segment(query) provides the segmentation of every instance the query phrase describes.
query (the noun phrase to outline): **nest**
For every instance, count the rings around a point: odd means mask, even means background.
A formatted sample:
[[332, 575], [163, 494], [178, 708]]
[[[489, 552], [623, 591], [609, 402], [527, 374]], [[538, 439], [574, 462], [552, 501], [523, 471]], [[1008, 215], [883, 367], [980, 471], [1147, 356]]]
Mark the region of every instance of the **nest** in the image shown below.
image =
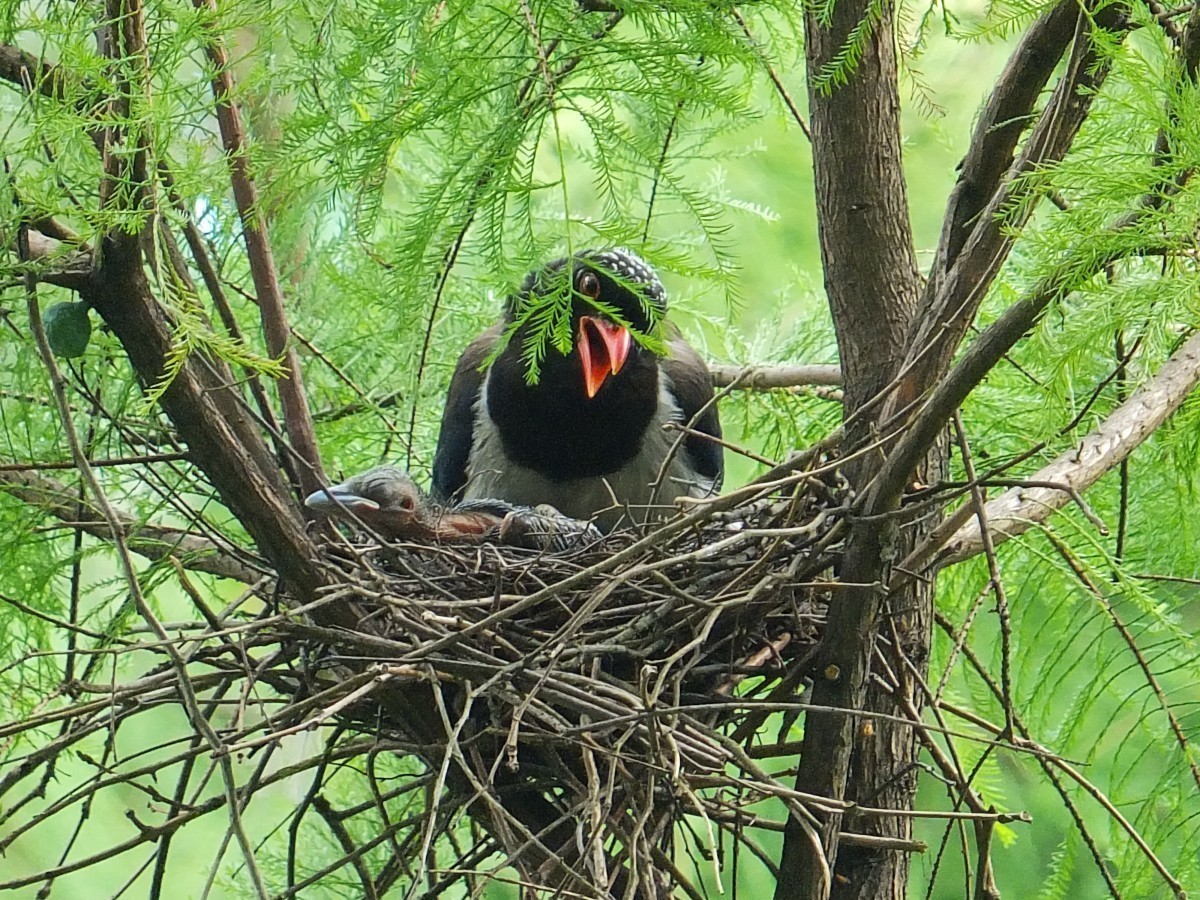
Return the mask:
[[[556, 554], [486, 544], [425, 545], [351, 541], [330, 549], [338, 587], [326, 602], [351, 602], [362, 616], [359, 638], [323, 637], [319, 667], [352, 675], [360, 698], [374, 697], [377, 705], [357, 718], [420, 750], [459, 804], [489, 825], [491, 850], [501, 850], [531, 880], [589, 894], [627, 893], [638, 855], [663, 883], [638, 887], [636, 895], [669, 889], [672, 831], [678, 815], [700, 815], [708, 828], [740, 833], [754, 802], [772, 796], [799, 802], [754, 762], [759, 733], [771, 712], [793, 709], [822, 625], [849, 497], [837, 467], [832, 464], [708, 501], [651, 530], [617, 532], [576, 552]], [[408, 691], [404, 699], [381, 700], [383, 684]]]

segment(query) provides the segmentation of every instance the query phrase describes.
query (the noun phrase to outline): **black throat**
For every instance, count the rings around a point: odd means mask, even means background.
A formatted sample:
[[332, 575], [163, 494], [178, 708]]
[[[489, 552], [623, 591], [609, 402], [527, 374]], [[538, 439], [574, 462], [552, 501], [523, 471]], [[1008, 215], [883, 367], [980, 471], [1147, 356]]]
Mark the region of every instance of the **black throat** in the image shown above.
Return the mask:
[[491, 367], [487, 382], [487, 409], [498, 430], [507, 458], [554, 481], [611, 475], [638, 455], [658, 405], [658, 365], [654, 354], [635, 345], [619, 374], [609, 376], [593, 398], [586, 397], [581, 362], [577, 349], [565, 357], [549, 348], [537, 385], [525, 383], [525, 366], [519, 355], [521, 340], [518, 334]]

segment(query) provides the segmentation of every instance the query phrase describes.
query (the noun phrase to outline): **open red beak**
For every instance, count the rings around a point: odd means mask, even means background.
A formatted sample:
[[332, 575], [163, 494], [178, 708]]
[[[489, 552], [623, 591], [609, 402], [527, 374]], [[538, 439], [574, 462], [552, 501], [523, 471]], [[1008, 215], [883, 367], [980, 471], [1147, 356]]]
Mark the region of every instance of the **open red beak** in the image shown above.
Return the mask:
[[632, 336], [626, 328], [598, 317], [580, 316], [577, 344], [582, 362], [585, 389], [589, 398], [594, 397], [609, 374], [616, 375], [625, 363], [632, 345]]

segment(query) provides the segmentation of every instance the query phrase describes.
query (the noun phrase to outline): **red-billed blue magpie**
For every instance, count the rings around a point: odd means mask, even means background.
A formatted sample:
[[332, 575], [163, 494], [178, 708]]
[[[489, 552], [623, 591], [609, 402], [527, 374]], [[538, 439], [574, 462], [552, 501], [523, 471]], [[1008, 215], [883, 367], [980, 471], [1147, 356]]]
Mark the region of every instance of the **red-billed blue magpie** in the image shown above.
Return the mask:
[[[719, 490], [723, 475], [722, 446], [706, 437], [720, 438], [721, 431], [708, 367], [676, 331], [660, 321], [666, 311], [666, 293], [654, 270], [628, 250], [586, 250], [533, 271], [506, 304], [502, 320], [473, 341], [459, 358], [448, 392], [434, 464], [432, 493], [440, 501], [490, 499], [528, 506], [547, 504], [575, 519], [591, 519], [608, 531], [626, 515], [636, 523], [673, 508], [676, 497], [706, 497]], [[537, 318], [531, 312], [545, 307], [551, 291], [569, 291], [571, 347], [564, 355], [548, 341], [536, 383], [530, 383], [523, 353]], [[661, 335], [662, 356], [635, 340], [630, 327], [643, 335]], [[690, 427], [695, 433], [664, 429], [667, 422]], [[509, 338], [490, 365], [485, 365], [504, 336]]]

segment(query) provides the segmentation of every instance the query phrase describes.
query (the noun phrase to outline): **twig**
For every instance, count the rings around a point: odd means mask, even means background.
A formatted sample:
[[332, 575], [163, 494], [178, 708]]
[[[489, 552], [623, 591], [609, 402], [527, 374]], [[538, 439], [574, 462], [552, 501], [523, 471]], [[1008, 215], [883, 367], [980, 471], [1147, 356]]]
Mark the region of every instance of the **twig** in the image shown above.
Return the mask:
[[1104, 611], [1128, 648], [1166, 716], [1182, 757], [1187, 763], [1194, 782], [1200, 792], [1200, 767], [1197, 763], [1191, 744], [1178, 719], [1164, 690], [1151, 668], [1134, 635], [1095, 580], [1091, 578], [1082, 562], [1065, 542], [1052, 532], [1048, 532], [1047, 537], [1079, 581], [1084, 585]]
[[[1079, 495], [1125, 459], [1177, 410], [1200, 382], [1200, 333], [1184, 343], [1146, 384], [1137, 390], [1074, 448], [1065, 452], [1033, 476], [1035, 481], [1065, 485]], [[986, 509], [992, 540], [998, 545], [1041, 524], [1071, 500], [1071, 493], [1059, 487], [1013, 488], [987, 504]], [[939, 568], [959, 562], [979, 553], [983, 545], [977, 522], [962, 526], [949, 540], [933, 564]]]
[[[95, 468], [141, 465], [161, 462], [187, 459], [189, 455], [187, 451], [151, 454], [127, 457], [89, 459], [90, 465]], [[0, 464], [0, 473], [15, 472], [29, 472], [76, 469], [75, 461], [43, 461], [23, 463], [8, 463]]]
[[[156, 632], [178, 672], [178, 686], [193, 725], [203, 734], [214, 752], [223, 744], [201, 711], [182, 659], [174, 648], [145, 599], [124, 538], [122, 525], [89, 464], [74, 428], [65, 391], [65, 383], [48, 342], [41, 320], [35, 278], [26, 276], [27, 305], [33, 336], [44, 364], [50, 375], [51, 384], [61, 420], [72, 454], [81, 473], [110, 530], [130, 593], [141, 616]], [[266, 900], [267, 892], [254, 860], [253, 850], [246, 835], [240, 818], [236, 786], [232, 766], [225, 756], [222, 769], [229, 803], [230, 826], [237, 835], [259, 897]]]
[[742, 367], [731, 365], [709, 365], [715, 387], [732, 387], [745, 390], [771, 390], [805, 386], [841, 386], [842, 380], [840, 368], [835, 365], [753, 365]]
[[[256, 568], [252, 563], [239, 558], [239, 554], [249, 555], [235, 547], [223, 547], [190, 532], [172, 527], [144, 524], [129, 514], [113, 510], [117, 521], [121, 526], [121, 533], [129, 549], [150, 560], [159, 560], [172, 555], [177, 556], [185, 567], [250, 584], [258, 583], [269, 571], [264, 567]], [[111, 529], [102, 511], [74, 502], [69, 486], [40, 476], [34, 471], [10, 470], [0, 477], [0, 486], [6, 493], [63, 522], [104, 540], [112, 539]]]
[[1025, 33], [1010, 57], [978, 119], [967, 153], [959, 167], [959, 174], [949, 201], [933, 272], [943, 273], [956, 259], [972, 228], [980, 222], [982, 207], [997, 191], [1012, 161], [1020, 136], [1030, 124], [1033, 107], [1071, 40], [1080, 14], [1078, 4], [1068, 0], [1059, 3], [1041, 16]]
[[772, 64], [767, 60], [760, 47], [750, 31], [746, 22], [739, 9], [732, 7], [731, 14], [741, 28], [747, 39], [759, 54], [762, 64], [766, 70], [776, 92], [786, 107], [789, 113], [807, 139], [811, 142], [812, 136], [810, 129]]
[[[979, 526], [988, 567], [990, 585], [995, 597], [997, 613], [1001, 628], [1001, 678], [1002, 700], [1006, 724], [1004, 738], [1012, 737], [1013, 699], [1011, 677], [1011, 624], [1008, 601], [993, 544], [985, 506], [985, 496], [977, 484], [973, 484], [971, 491], [971, 504], [974, 508]], [[977, 478], [973, 459], [960, 412], [956, 411], [953, 419], [955, 433], [967, 480], [974, 483]], [[982, 880], [986, 868], [990, 876], [990, 863], [986, 867], [981, 859], [979, 873]], [[986, 836], [990, 841], [990, 830]]]
[[[1186, 893], [1179, 882], [1161, 862], [1135, 828], [1108, 797], [1065, 759], [1030, 739], [1028, 729], [1015, 714], [1014, 722], [1021, 737], [1021, 745], [1035, 751], [1035, 757], [1062, 797], [1067, 800], [1067, 795], [1052, 772], [1056, 768], [1074, 781], [1090, 796], [1117, 822], [1170, 887], [1177, 900], [1186, 900]], [[1068, 800], [1068, 806], [1114, 898], [1121, 896], [1108, 871], [1103, 856], [1072, 803]], [[999, 737], [1002, 728], [967, 710], [945, 702], [940, 706], [953, 714]], [[968, 645], [964, 645], [964, 653], [974, 669], [997, 699], [1002, 696], [1000, 688], [990, 676]], [[939, 613], [935, 615], [937, 624], [953, 637], [957, 636], [952, 624]]]

